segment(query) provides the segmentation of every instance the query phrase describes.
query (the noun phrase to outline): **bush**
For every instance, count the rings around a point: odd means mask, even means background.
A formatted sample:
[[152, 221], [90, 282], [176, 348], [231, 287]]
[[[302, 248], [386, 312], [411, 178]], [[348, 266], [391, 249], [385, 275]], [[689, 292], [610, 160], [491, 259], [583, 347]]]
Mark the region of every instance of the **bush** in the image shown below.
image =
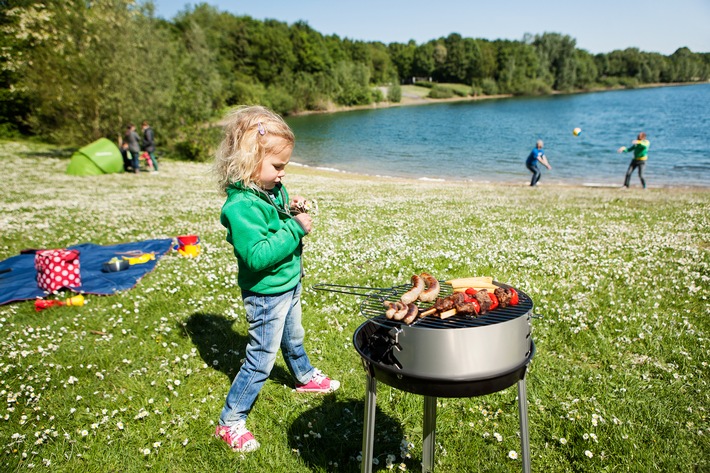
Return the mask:
[[376, 88], [371, 91], [371, 95], [372, 99], [375, 103], [384, 102], [385, 99], [382, 91], [380, 88]]
[[21, 135], [15, 125], [11, 123], [2, 123], [0, 126], [0, 138], [9, 139], [18, 139]]
[[639, 82], [637, 78], [633, 77], [623, 77], [619, 79], [619, 83], [623, 86], [627, 88], [637, 88], [639, 84]]
[[176, 142], [173, 148], [171, 157], [176, 159], [183, 160], [201, 162], [207, 162], [212, 160], [222, 136], [221, 127], [215, 126], [206, 127], [196, 126], [184, 132], [187, 138]]
[[620, 86], [620, 82], [618, 78], [609, 76], [604, 76], [599, 79], [599, 82], [602, 87], [609, 88], [615, 88]]
[[498, 95], [499, 91], [498, 85], [494, 79], [490, 78], [485, 78], [480, 81], [480, 86], [484, 95]]
[[449, 87], [439, 85], [435, 85], [431, 90], [428, 95], [429, 98], [437, 99], [441, 99], [452, 98], [454, 95], [454, 90]]
[[288, 91], [280, 87], [275, 86], [268, 89], [264, 99], [264, 105], [270, 108], [277, 113], [282, 115], [286, 115], [292, 112], [296, 111], [297, 103], [296, 101]]
[[388, 101], [395, 103], [401, 102], [402, 96], [402, 91], [401, 87], [398, 82], [394, 82], [388, 89], [387, 97]]
[[251, 84], [239, 81], [234, 81], [230, 86], [230, 95], [227, 101], [228, 105], [258, 104], [262, 103], [265, 95], [265, 88], [260, 84]]

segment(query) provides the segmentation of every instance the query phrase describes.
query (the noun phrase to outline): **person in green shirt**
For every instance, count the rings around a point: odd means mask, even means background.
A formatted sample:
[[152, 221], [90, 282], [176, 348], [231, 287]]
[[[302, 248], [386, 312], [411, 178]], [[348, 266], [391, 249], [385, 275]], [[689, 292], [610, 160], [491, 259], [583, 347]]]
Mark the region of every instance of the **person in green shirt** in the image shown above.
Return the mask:
[[646, 132], [639, 132], [637, 139], [632, 141], [632, 146], [628, 148], [623, 146], [618, 149], [618, 153], [627, 152], [633, 152], [634, 156], [627, 170], [625, 178], [624, 187], [629, 189], [631, 176], [634, 170], [638, 168], [638, 174], [642, 185], [645, 190], [646, 186], [646, 182], [644, 178], [643, 173], [648, 156], [648, 151], [650, 143], [646, 138]]
[[259, 444], [246, 426], [247, 417], [273, 367], [280, 348], [287, 368], [294, 379], [295, 391], [301, 393], [328, 393], [338, 389], [341, 383], [328, 377], [312, 365], [304, 347], [305, 331], [301, 321], [302, 239], [312, 231], [312, 217], [304, 211], [306, 200], [298, 195], [290, 199], [282, 180], [294, 147], [295, 138], [292, 131], [281, 117], [265, 107], [249, 106], [235, 109], [225, 120], [225, 135], [216, 157], [214, 167], [220, 189], [227, 195], [221, 210], [220, 222], [227, 230], [226, 240], [231, 244], [238, 263], [238, 280], [249, 326], [245, 360], [234, 379], [225, 401], [215, 433], [216, 437], [226, 442], [234, 451], [247, 452], [258, 448]]

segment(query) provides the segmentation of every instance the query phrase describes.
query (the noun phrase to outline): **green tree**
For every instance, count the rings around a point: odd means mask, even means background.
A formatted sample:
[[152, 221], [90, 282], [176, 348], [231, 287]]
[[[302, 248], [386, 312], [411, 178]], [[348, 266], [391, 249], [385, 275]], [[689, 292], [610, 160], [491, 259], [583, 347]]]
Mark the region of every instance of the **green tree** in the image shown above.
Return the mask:
[[30, 111], [29, 97], [25, 91], [16, 87], [20, 79], [20, 71], [22, 67], [23, 46], [17, 42], [15, 35], [20, 28], [17, 22], [21, 19], [17, 13], [21, 8], [29, 6], [33, 2], [25, 0], [0, 0], [0, 52], [0, 136], [13, 134], [18, 132], [27, 133], [31, 131], [27, 124]]
[[412, 76], [419, 77], [430, 77], [434, 72], [436, 65], [434, 57], [434, 42], [429, 42], [418, 46], [415, 50], [412, 65]]
[[369, 69], [366, 65], [361, 63], [341, 62], [335, 67], [335, 75], [338, 86], [336, 94], [336, 99], [337, 103], [347, 106], [360, 105], [365, 105], [371, 103], [371, 94], [369, 86], [370, 79], [369, 74]]
[[501, 93], [510, 93], [518, 95], [546, 93], [546, 83], [538, 79], [539, 63], [537, 53], [532, 45], [516, 41], [498, 40], [495, 43], [498, 49], [498, 68], [496, 80]]
[[397, 75], [396, 69], [393, 64], [388, 51], [387, 46], [380, 42], [369, 43], [370, 53], [370, 61], [368, 65], [370, 69], [370, 79], [372, 84], [385, 84], [389, 82], [390, 78]]
[[473, 79], [493, 79], [495, 76], [498, 68], [497, 59], [497, 49], [495, 45], [488, 40], [476, 39], [474, 41], [476, 46], [474, 50], [475, 52], [475, 62], [476, 66], [473, 72]]
[[598, 72], [594, 56], [584, 50], [575, 50], [576, 78], [574, 86], [579, 89], [588, 89], [592, 87], [596, 84], [598, 77]]
[[136, 8], [131, 0], [108, 0], [92, 3], [79, 0], [63, 0], [55, 2], [38, 3], [6, 12], [18, 20], [5, 31], [13, 38], [12, 59], [18, 66], [18, 78], [15, 86], [24, 90], [30, 100], [28, 122], [33, 132], [51, 140], [64, 143], [81, 144], [103, 136], [115, 137], [126, 121], [139, 120], [164, 101], [171, 85], [170, 71], [162, 71], [163, 59], [172, 57], [166, 47], [164, 31], [154, 27], [154, 20], [141, 8]]
[[412, 76], [414, 57], [417, 46], [413, 40], [410, 40], [407, 44], [399, 43], [390, 43], [388, 46], [389, 55], [393, 64], [397, 71], [397, 74], [400, 79], [408, 79]]
[[291, 28], [291, 42], [292, 48], [297, 59], [294, 70], [309, 73], [320, 73], [328, 71], [332, 69], [332, 59], [327, 44], [322, 35], [314, 30], [304, 22], [297, 22]]
[[553, 79], [552, 86], [555, 90], [566, 91], [573, 89], [577, 81], [576, 75], [577, 71], [576, 41], [568, 35], [562, 35], [558, 33], [545, 33], [541, 35], [536, 35], [532, 43], [536, 50], [538, 55], [541, 72], [539, 75], [544, 77], [549, 72]]
[[432, 58], [434, 63], [434, 69], [433, 74], [436, 80], [442, 80], [445, 72], [444, 68], [447, 60], [448, 51], [446, 46], [443, 40], [438, 40], [433, 42]]
[[703, 63], [700, 57], [693, 54], [687, 47], [677, 49], [670, 57], [671, 67], [671, 80], [675, 82], [689, 82], [693, 81], [706, 80], [708, 76], [707, 69], [703, 67]]
[[438, 76], [442, 82], [469, 83], [467, 76], [469, 65], [473, 60], [473, 57], [468, 55], [461, 35], [457, 33], [451, 33], [443, 42], [446, 52], [440, 67]]
[[222, 107], [224, 96], [221, 77], [217, 68], [214, 56], [216, 52], [209, 49], [204, 29], [195, 22], [187, 21], [181, 23], [182, 27], [177, 45], [177, 52], [174, 56], [173, 76], [175, 80], [170, 90], [168, 113], [164, 120], [169, 121], [172, 129], [177, 130], [183, 127], [198, 127], [213, 116], [216, 110]]

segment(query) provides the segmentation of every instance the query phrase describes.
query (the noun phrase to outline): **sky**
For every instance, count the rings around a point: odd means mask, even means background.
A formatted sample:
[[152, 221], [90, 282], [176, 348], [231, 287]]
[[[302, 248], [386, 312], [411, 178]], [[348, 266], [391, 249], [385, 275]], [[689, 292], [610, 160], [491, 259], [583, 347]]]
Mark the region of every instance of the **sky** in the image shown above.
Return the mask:
[[[521, 40], [525, 34], [560, 33], [575, 38], [577, 48], [596, 54], [634, 47], [646, 52], [658, 52], [668, 56], [681, 47], [687, 47], [694, 52], [710, 52], [710, 0], [606, 0], [586, 1], [560, 0], [447, 0], [443, 1], [367, 0], [348, 1], [326, 0], [205, 0], [207, 4], [238, 16], [246, 15], [259, 20], [274, 19], [290, 24], [301, 20], [323, 35], [337, 34], [341, 38], [356, 40], [405, 43], [412, 40], [420, 44], [456, 33], [469, 38]], [[168, 20], [203, 1], [153, 0], [157, 16]]]

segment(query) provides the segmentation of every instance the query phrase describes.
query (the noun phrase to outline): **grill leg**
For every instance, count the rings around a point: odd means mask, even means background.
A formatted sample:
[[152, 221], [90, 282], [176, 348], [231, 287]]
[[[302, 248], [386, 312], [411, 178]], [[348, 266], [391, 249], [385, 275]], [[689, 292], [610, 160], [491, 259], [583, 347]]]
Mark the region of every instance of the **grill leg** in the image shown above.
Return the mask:
[[425, 396], [424, 401], [423, 437], [422, 454], [422, 473], [429, 473], [433, 472], [434, 464], [435, 435], [436, 427], [437, 397]]
[[518, 400], [519, 408], [520, 428], [521, 444], [523, 468], [524, 473], [530, 473], [531, 469], [530, 451], [528, 425], [528, 418], [527, 399], [525, 378], [524, 377], [518, 381]]
[[363, 433], [361, 473], [372, 473], [372, 468], [375, 424], [376, 404], [377, 380], [368, 371], [367, 378], [367, 385], [365, 405], [365, 411]]

